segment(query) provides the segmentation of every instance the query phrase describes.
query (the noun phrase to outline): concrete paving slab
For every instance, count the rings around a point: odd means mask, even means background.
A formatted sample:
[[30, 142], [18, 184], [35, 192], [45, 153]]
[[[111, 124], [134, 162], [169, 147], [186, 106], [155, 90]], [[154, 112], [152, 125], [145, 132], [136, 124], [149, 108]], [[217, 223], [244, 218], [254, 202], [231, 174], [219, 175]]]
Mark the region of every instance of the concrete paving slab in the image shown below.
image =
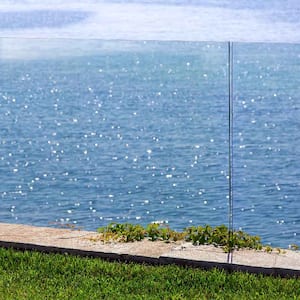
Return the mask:
[[245, 250], [234, 251], [233, 256], [232, 263], [227, 264], [227, 254], [220, 248], [208, 245], [195, 246], [184, 241], [167, 243], [162, 241], [152, 242], [146, 239], [140, 242], [124, 243], [104, 243], [99, 240], [99, 236], [96, 232], [33, 226], [16, 224], [0, 223], [0, 246], [21, 249], [36, 250], [46, 252], [70, 253], [71, 254], [99, 257], [106, 259], [124, 261], [131, 261], [158, 264], [168, 264], [172, 263], [182, 265], [186, 265], [208, 269], [215, 267], [231, 271], [236, 270], [284, 276], [300, 276], [300, 252], [288, 250], [280, 251], [274, 250], [271, 254], [263, 251]]

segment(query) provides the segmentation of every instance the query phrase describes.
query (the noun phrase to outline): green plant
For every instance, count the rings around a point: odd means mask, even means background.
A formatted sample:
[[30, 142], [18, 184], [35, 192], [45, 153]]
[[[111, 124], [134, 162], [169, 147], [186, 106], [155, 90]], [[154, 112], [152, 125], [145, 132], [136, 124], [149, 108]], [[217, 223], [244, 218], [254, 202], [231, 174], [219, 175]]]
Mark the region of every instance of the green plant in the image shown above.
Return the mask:
[[291, 244], [289, 248], [294, 251], [295, 251], [299, 250], [300, 247], [299, 246], [295, 244]]
[[139, 241], [145, 238], [149, 238], [151, 241], [162, 240], [168, 242], [173, 241], [184, 240], [185, 232], [178, 232], [171, 229], [165, 224], [154, 223], [148, 224], [145, 228], [140, 225], [135, 225], [127, 223], [122, 224], [118, 223], [111, 223], [106, 226], [98, 228], [99, 236], [100, 237], [92, 238], [93, 241], [97, 241], [99, 240], [105, 242], [113, 241], [124, 242], [128, 242]]
[[160, 228], [159, 230], [160, 224], [156, 223], [150, 223], [152, 224], [148, 224], [146, 228], [146, 233], [148, 237], [149, 237], [151, 241], [155, 241], [160, 237], [161, 233]]
[[212, 227], [208, 225], [203, 226], [205, 227], [199, 226], [195, 227], [195, 226], [190, 227], [185, 230], [187, 232], [186, 239], [188, 241], [192, 241], [193, 244], [196, 245], [210, 244], [211, 242], [211, 238], [213, 231]]
[[123, 242], [129, 242], [138, 241], [142, 240], [145, 236], [145, 229], [140, 225], [136, 225], [128, 223], [111, 223], [106, 226], [107, 227], [102, 227], [98, 229], [98, 231], [101, 235], [103, 241], [118, 240], [116, 241]]
[[233, 247], [235, 247], [237, 249], [244, 248], [248, 248], [258, 250], [262, 249], [262, 246], [260, 237], [256, 236], [251, 236], [248, 234], [244, 232], [239, 230], [240, 231], [234, 231], [232, 235], [233, 241]]
[[226, 246], [228, 243], [229, 233], [228, 229], [225, 225], [221, 225], [216, 227], [215, 227], [212, 233], [211, 242], [213, 245], [218, 246]]
[[[145, 229], [142, 225], [136, 225], [128, 223], [111, 223], [106, 226], [99, 228], [98, 231], [100, 234], [99, 238], [95, 238], [92, 240], [100, 240], [104, 242], [114, 241], [123, 242], [128, 242], [139, 241], [145, 238], [147, 238], [152, 241], [162, 240], [167, 242], [174, 241], [183, 240], [191, 242], [195, 245], [213, 245], [216, 247], [221, 247], [226, 253], [234, 250], [245, 249], [263, 250], [270, 253], [274, 249], [270, 246], [265, 246], [264, 248], [259, 236], [253, 236], [240, 230], [236, 231], [231, 231], [224, 225], [213, 227], [209, 225], [199, 226], [191, 226], [186, 228], [181, 232], [173, 230], [166, 224], [152, 223], [147, 225]], [[300, 248], [294, 244], [289, 247], [294, 250], [296, 250]], [[283, 253], [278, 247], [277, 250], [278, 254]]]
[[271, 246], [267, 245], [268, 246], [265, 246], [264, 250], [268, 253], [270, 253], [274, 250], [273, 249]]
[[262, 245], [258, 236], [252, 236], [242, 231], [231, 231], [224, 225], [217, 226], [214, 228], [208, 225], [203, 226], [205, 227], [200, 226], [196, 227], [195, 226], [189, 227], [185, 229], [186, 234], [185, 238], [187, 241], [191, 241], [194, 245], [211, 244], [218, 247], [222, 247], [226, 253], [233, 250], [237, 250], [242, 248], [246, 248], [258, 250], [262, 249]]

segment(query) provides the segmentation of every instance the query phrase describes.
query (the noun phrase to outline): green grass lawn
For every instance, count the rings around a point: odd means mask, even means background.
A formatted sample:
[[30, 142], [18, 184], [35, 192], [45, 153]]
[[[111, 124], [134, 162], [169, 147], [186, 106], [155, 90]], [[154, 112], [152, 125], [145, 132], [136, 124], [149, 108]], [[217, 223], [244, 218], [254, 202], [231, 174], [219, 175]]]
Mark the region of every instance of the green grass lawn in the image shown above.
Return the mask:
[[234, 273], [230, 274], [217, 270], [205, 271], [197, 269], [174, 266], [153, 266], [107, 262], [99, 259], [83, 258], [68, 255], [50, 254], [43, 254], [35, 252], [22, 252], [0, 248], [0, 299], [109, 299], [242, 299], [300, 299], [300, 279], [284, 279], [261, 276], [244, 273]]

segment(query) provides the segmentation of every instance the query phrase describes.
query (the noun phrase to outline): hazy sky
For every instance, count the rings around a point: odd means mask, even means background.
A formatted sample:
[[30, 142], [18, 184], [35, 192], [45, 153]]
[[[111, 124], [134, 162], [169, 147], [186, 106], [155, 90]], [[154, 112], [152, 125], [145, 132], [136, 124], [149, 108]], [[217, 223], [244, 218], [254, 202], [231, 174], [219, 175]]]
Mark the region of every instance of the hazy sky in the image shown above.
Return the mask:
[[36, 0], [2, 0], [0, 6], [0, 36], [5, 37], [83, 38], [149, 40], [224, 41], [263, 41], [286, 42], [300, 42], [300, 1], [291, 0], [287, 1], [272, 0], [264, 1], [206, 0], [200, 1], [192, 0], [186, 1], [182, 0], [156, 1], [143, 0], [137, 1], [105, 1], [89, 0], [84, 2], [68, 0], [61, 1], [57, 0], [48, 1]]

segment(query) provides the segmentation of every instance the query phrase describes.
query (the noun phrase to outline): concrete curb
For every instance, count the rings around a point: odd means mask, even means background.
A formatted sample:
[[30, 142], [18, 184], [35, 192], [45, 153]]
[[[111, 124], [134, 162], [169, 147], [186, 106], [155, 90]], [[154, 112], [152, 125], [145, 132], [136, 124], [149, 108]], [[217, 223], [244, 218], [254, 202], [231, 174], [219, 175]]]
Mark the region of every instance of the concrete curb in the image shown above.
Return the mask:
[[264, 267], [235, 264], [231, 264], [223, 262], [207, 261], [189, 259], [165, 256], [154, 257], [130, 254], [120, 254], [111, 252], [93, 251], [78, 249], [61, 247], [40, 245], [36, 244], [15, 242], [0, 241], [0, 247], [8, 249], [14, 249], [24, 251], [36, 251], [44, 253], [53, 253], [74, 255], [78, 256], [95, 258], [99, 258], [110, 261], [115, 261], [128, 263], [129, 262], [154, 265], [168, 265], [172, 264], [180, 266], [184, 266], [198, 268], [209, 270], [215, 268], [229, 272], [246, 272], [254, 274], [261, 274], [271, 276], [277, 276], [289, 278], [290, 277], [300, 277], [300, 270], [296, 270], [284, 268], [268, 268]]

